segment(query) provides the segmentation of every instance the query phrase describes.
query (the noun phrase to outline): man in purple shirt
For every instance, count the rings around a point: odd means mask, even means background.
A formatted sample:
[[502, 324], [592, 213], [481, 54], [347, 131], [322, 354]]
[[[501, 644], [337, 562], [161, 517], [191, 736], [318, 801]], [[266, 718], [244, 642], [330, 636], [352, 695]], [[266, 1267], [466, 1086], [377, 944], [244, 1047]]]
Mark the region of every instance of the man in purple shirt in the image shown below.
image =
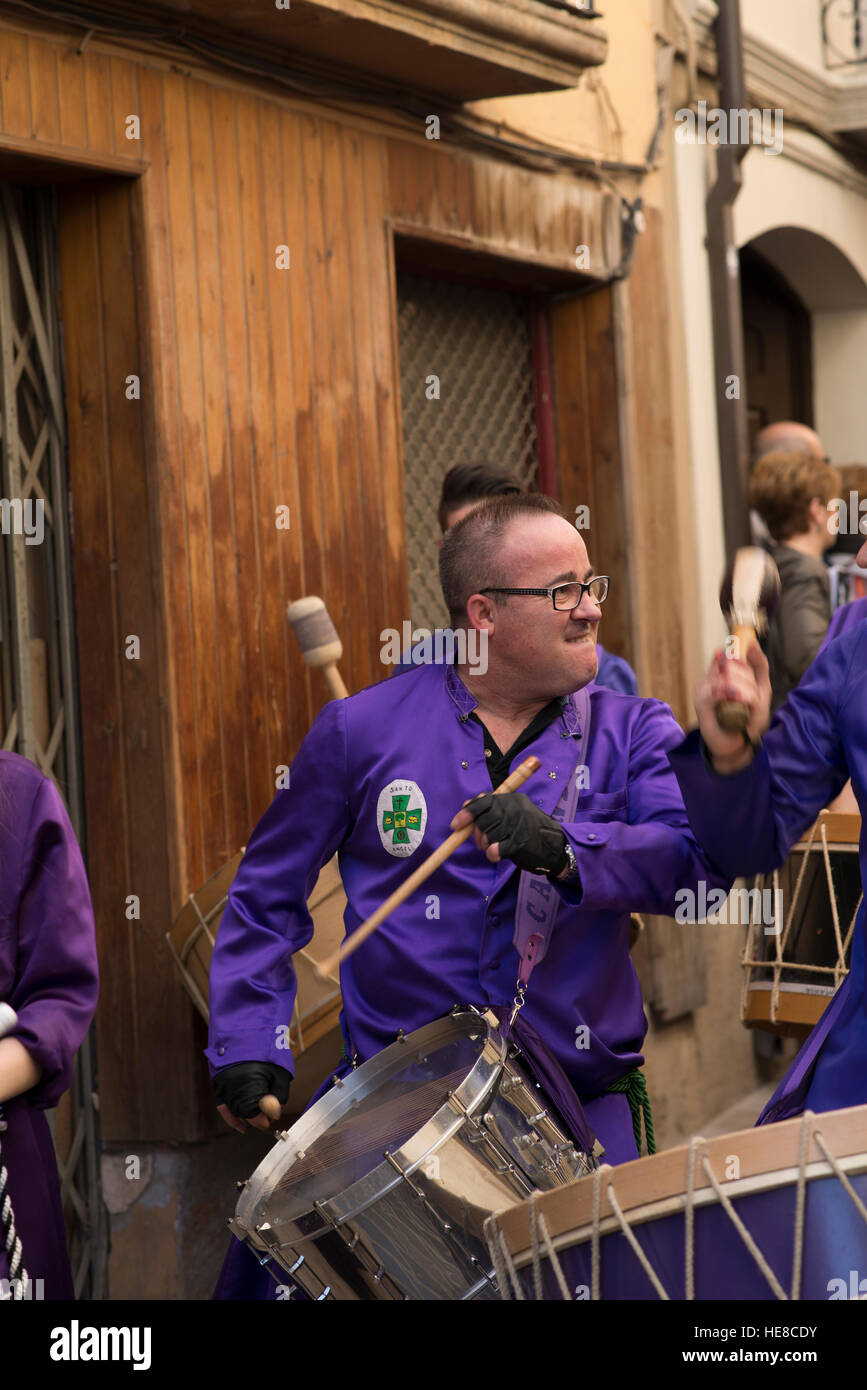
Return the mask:
[[[56, 788], [30, 761], [11, 752], [0, 752], [0, 1001], [17, 1013], [17, 1022], [0, 1041], [0, 1105], [5, 1113], [6, 1130], [0, 1134], [0, 1164], [8, 1169], [8, 1187], [25, 1268], [33, 1285], [32, 1298], [70, 1299], [74, 1297], [54, 1150], [45, 1110], [54, 1107], [71, 1083], [73, 1060], [94, 1014], [99, 989], [93, 917], [87, 880], [77, 840]], [[5, 1248], [9, 1223], [0, 1220], [0, 1280], [11, 1282], [9, 1261]]]
[[[614, 1164], [637, 1156], [630, 1078], [641, 1065], [646, 1021], [628, 944], [631, 911], [673, 915], [677, 890], [698, 885], [730, 886], [692, 839], [667, 754], [683, 737], [667, 705], [591, 686], [597, 670], [596, 634], [608, 581], [594, 576], [581, 536], [549, 497], [498, 498], [469, 513], [444, 539], [439, 570], [452, 623], [486, 635], [488, 661], [484, 675], [459, 665], [427, 665], [324, 707], [291, 765], [291, 787], [280, 791], [252, 835], [221, 924], [212, 966], [209, 1058], [222, 1115], [237, 1128], [264, 1123], [256, 1104], [269, 1091], [285, 1101], [290, 1081], [285, 1039], [296, 993], [291, 953], [308, 944], [313, 928], [305, 903], [322, 864], [337, 850], [347, 899], [346, 926], [350, 934], [454, 828], [475, 818], [475, 832], [344, 965], [341, 976], [347, 1054], [364, 1061], [405, 1033], [447, 1013], [455, 1003], [507, 1008], [515, 992], [520, 959], [513, 943], [522, 871], [546, 873], [556, 892], [557, 913], [547, 953], [533, 974], [522, 1016], [554, 1056], [584, 1105], [587, 1119]], [[251, 1297], [257, 1267], [250, 1253], [236, 1244], [224, 1268], [219, 1297]], [[542, 763], [521, 792], [491, 797], [514, 760], [533, 752]], [[574, 818], [561, 824], [552, 814], [573, 777], [581, 788]], [[470, 812], [459, 808], [487, 788]]]

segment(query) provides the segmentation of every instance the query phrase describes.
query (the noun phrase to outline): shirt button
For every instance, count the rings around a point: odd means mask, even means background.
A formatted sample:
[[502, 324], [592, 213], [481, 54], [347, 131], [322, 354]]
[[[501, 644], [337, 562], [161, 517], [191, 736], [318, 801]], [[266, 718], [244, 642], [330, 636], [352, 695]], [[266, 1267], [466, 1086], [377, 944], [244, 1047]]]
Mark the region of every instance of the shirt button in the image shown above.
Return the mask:
[[491, 757], [491, 750], [489, 749], [485, 749], [485, 755], [486, 759]]
[[556, 781], [557, 775], [556, 771], [549, 771], [549, 778]]
[[462, 761], [461, 764], [462, 769], [466, 770], [468, 767], [468, 762], [466, 761]]
[[592, 841], [596, 840], [597, 836], [592, 833], [588, 835], [588, 839]]
[[217, 1050], [219, 1056], [223, 1056], [225, 1053], [225, 1047], [221, 1046]]

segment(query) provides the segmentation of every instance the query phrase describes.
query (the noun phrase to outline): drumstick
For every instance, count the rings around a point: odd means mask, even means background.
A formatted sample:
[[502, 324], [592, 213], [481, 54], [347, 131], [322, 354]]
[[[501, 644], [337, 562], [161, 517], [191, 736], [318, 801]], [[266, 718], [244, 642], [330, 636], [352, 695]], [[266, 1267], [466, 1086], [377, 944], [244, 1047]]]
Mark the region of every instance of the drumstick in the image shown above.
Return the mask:
[[[724, 577], [720, 593], [720, 604], [736, 643], [736, 653], [745, 660], [748, 649], [757, 641], [757, 635], [765, 632], [779, 602], [780, 588], [779, 574], [770, 553], [758, 547], [743, 547], [737, 551]], [[716, 715], [720, 727], [729, 732], [743, 732], [749, 723], [750, 710], [743, 702], [723, 701], [717, 706]]]
[[305, 661], [309, 666], [321, 668], [328, 684], [333, 698], [347, 698], [348, 692], [337, 668], [337, 663], [344, 653], [339, 636], [322, 599], [315, 596], [309, 596], [288, 604], [287, 617], [292, 627]]
[[269, 1120], [278, 1120], [282, 1112], [282, 1107], [277, 1097], [272, 1094], [268, 1094], [260, 1098], [259, 1103], [259, 1108], [262, 1114], [266, 1116]]
[[[358, 949], [363, 943], [399, 905], [405, 901], [473, 832], [475, 822], [471, 821], [469, 825], [452, 833], [385, 901], [343, 944], [340, 949], [325, 961], [314, 967], [317, 975], [324, 979]], [[534, 756], [529, 756], [494, 790], [494, 795], [516, 791], [540, 766], [540, 760]]]

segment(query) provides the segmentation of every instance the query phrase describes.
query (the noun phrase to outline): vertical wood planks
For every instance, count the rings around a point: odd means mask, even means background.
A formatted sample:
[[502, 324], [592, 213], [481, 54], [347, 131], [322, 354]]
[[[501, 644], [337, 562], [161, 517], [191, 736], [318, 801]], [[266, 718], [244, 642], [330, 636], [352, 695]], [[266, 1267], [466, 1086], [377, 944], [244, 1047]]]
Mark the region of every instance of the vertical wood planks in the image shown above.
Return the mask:
[[4, 32], [2, 50], [0, 57], [0, 105], [4, 134], [30, 138], [32, 134], [28, 47], [28, 38], [22, 35]]

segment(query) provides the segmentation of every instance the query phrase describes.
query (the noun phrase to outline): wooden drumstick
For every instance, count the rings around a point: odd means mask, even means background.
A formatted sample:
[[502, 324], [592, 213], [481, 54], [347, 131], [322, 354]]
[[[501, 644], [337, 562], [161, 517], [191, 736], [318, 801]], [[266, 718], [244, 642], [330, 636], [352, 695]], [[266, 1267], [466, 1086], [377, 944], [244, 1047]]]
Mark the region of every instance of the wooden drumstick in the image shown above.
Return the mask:
[[[472, 820], [469, 825], [452, 833], [405, 881], [342, 945], [339, 951], [315, 967], [317, 975], [324, 979], [335, 971], [348, 957], [352, 955], [395, 909], [402, 903], [473, 833], [474, 825]], [[540, 760], [533, 755], [523, 761], [494, 792], [494, 795], [517, 791], [540, 766]]]
[[308, 665], [322, 669], [333, 698], [339, 699], [348, 698], [348, 691], [336, 666], [343, 654], [342, 644], [322, 598], [309, 596], [288, 604], [287, 617], [292, 626], [304, 659]]
[[[732, 636], [736, 639], [738, 655], [744, 660], [749, 649], [757, 640], [757, 635], [765, 632], [779, 602], [780, 580], [777, 568], [770, 554], [760, 547], [743, 547], [737, 551], [724, 577], [720, 593], [720, 604]], [[749, 723], [750, 709], [743, 702], [723, 701], [717, 706], [716, 715], [720, 727], [729, 732], [743, 732]]]
[[262, 1114], [272, 1121], [280, 1119], [282, 1111], [282, 1106], [276, 1096], [269, 1094], [260, 1098], [259, 1103], [259, 1108]]

